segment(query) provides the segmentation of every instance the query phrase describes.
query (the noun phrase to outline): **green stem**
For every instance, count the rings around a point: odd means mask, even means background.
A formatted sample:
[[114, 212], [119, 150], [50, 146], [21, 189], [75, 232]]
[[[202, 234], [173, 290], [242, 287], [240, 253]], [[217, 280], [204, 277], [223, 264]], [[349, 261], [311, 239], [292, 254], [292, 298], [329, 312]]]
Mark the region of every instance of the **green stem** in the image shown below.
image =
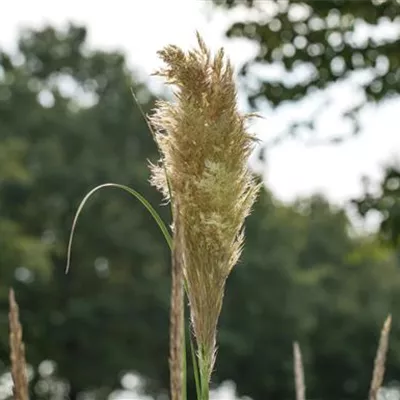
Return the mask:
[[182, 377], [183, 375], [182, 384], [182, 400], [187, 400], [187, 370], [186, 349], [186, 341], [185, 320], [185, 311], [183, 307], [182, 318], [182, 322], [181, 320], [182, 326], [183, 335], [182, 354]]
[[208, 376], [204, 376], [202, 373], [203, 376], [201, 377], [202, 387], [202, 400], [209, 400], [209, 385]]
[[199, 371], [197, 363], [197, 358], [195, 353], [195, 349], [194, 345], [193, 338], [189, 330], [190, 343], [192, 359], [195, 382], [196, 390], [196, 395], [198, 400], [202, 400], [202, 395], [201, 388], [200, 384]]
[[205, 355], [206, 353], [203, 348], [200, 348], [199, 351], [200, 352], [199, 357], [200, 380], [201, 382], [201, 400], [209, 400], [209, 364], [208, 366], [209, 361]]

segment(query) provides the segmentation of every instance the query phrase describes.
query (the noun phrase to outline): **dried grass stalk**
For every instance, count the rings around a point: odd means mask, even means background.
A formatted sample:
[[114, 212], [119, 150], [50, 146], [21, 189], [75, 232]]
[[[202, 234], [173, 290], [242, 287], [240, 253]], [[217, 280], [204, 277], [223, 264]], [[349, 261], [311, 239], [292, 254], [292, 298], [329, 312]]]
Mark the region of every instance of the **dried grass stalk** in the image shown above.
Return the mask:
[[15, 299], [14, 291], [10, 288], [9, 295], [9, 324], [10, 332], [9, 336], [10, 350], [11, 370], [13, 383], [13, 388], [14, 400], [28, 400], [28, 383], [26, 371], [25, 349], [22, 340], [22, 328], [19, 319], [19, 310], [18, 305]]
[[301, 352], [299, 344], [296, 342], [294, 342], [293, 345], [294, 368], [295, 386], [296, 400], [305, 400], [305, 386], [304, 371]]
[[211, 374], [215, 357], [216, 328], [222, 305], [225, 283], [230, 271], [237, 262], [241, 253], [243, 242], [243, 223], [251, 208], [259, 187], [255, 182], [248, 168], [248, 159], [256, 139], [246, 131], [246, 117], [239, 114], [236, 105], [236, 91], [231, 64], [226, 60], [222, 49], [213, 57], [198, 34], [198, 49], [186, 53], [176, 46], [168, 46], [158, 53], [167, 66], [157, 73], [177, 88], [174, 103], [159, 101], [151, 120], [162, 157], [159, 164], [152, 166], [152, 183], [175, 203], [179, 203], [179, 214], [173, 217], [179, 219], [184, 234], [182, 238], [183, 272], [187, 287], [192, 323], [198, 347], [200, 375], [208, 380]]
[[181, 400], [183, 387], [183, 344], [184, 336], [183, 327], [184, 309], [183, 298], [184, 294], [183, 289], [182, 245], [180, 224], [177, 222], [174, 228], [174, 242], [172, 254], [172, 280], [171, 299], [170, 322], [170, 380], [171, 400]]
[[374, 368], [371, 383], [369, 395], [369, 400], [377, 400], [378, 396], [378, 391], [382, 385], [384, 376], [386, 359], [387, 351], [388, 349], [389, 337], [391, 326], [391, 315], [389, 315], [385, 321], [381, 333], [379, 343], [374, 364]]

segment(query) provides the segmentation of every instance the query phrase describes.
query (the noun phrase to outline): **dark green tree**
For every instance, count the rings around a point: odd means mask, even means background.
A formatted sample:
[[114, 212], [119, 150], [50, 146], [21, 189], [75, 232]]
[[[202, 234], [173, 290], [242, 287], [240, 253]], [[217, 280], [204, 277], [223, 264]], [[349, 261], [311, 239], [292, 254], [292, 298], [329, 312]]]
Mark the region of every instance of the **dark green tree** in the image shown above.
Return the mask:
[[364, 194], [357, 199], [353, 199], [352, 201], [361, 217], [366, 218], [370, 216], [373, 212], [380, 218], [379, 231], [380, 235], [384, 242], [388, 243], [396, 249], [399, 249], [400, 229], [400, 167], [394, 164], [387, 167], [384, 171], [383, 177], [379, 183], [377, 188], [372, 189], [370, 180], [365, 178]]
[[[381, 247], [374, 237], [352, 238], [349, 234], [349, 222], [343, 210], [336, 209], [320, 196], [299, 201], [293, 206], [278, 205], [272, 196], [263, 194], [247, 224], [247, 240], [242, 265], [238, 266], [229, 280], [220, 327], [219, 361], [216, 372], [219, 379], [231, 379], [237, 383], [239, 392], [257, 400], [267, 398], [292, 398], [294, 394], [293, 383], [292, 342], [297, 339], [303, 348], [308, 397], [318, 399], [364, 399], [368, 390], [380, 326], [388, 313], [398, 310], [400, 277], [397, 272], [398, 265], [392, 252]], [[398, 372], [397, 340], [393, 334], [391, 345], [391, 362], [388, 368], [389, 382]], [[395, 321], [394, 330], [400, 325]]]
[[[125, 193], [109, 189], [91, 199], [79, 223], [73, 247], [71, 272], [65, 275], [67, 241], [74, 213], [85, 193], [96, 185], [107, 182], [120, 182], [134, 187], [156, 205], [161, 200], [149, 186], [146, 159], [156, 159], [156, 149], [146, 124], [132, 97], [131, 87], [143, 102], [144, 111], [148, 111], [152, 98], [144, 87], [134, 81], [122, 54], [114, 52], [90, 51], [85, 50], [86, 29], [71, 25], [66, 31], [57, 31], [50, 27], [37, 31], [26, 31], [20, 38], [18, 56], [0, 53], [0, 118], [1, 208], [0, 229], [2, 286], [15, 285], [22, 312], [29, 361], [36, 367], [44, 358], [54, 360], [58, 367], [57, 374], [68, 381], [72, 399], [83, 390], [104, 388], [106, 392], [119, 385], [120, 374], [125, 370], [136, 370], [155, 382], [155, 387], [167, 380], [168, 298], [169, 289], [168, 250], [151, 218], [139, 203]], [[7, 335], [2, 335], [2, 355], [8, 354]], [[31, 272], [31, 267], [39, 265], [44, 271], [43, 276]], [[7, 311], [7, 304], [3, 301], [3, 316]]]
[[[243, 66], [240, 72], [250, 105], [253, 109], [258, 110], [266, 107], [277, 108], [292, 103], [299, 104], [314, 93], [319, 95], [318, 105], [314, 114], [309, 118], [294, 121], [285, 134], [278, 138], [279, 141], [288, 135], [297, 134], [302, 139], [312, 143], [319, 143], [326, 140], [338, 143], [350, 134], [357, 133], [359, 129], [358, 118], [359, 112], [367, 102], [377, 102], [398, 96], [400, 91], [400, 35], [398, 29], [400, 10], [400, 2], [396, 0], [363, 0], [359, 1], [337, 0], [213, 0], [217, 6], [235, 10], [244, 5], [252, 12], [247, 16], [238, 13], [233, 17], [234, 21], [226, 33], [229, 38], [244, 38], [257, 45], [257, 55]], [[343, 111], [343, 118], [351, 126], [331, 137], [316, 138], [314, 128], [320, 114], [333, 102], [340, 103], [339, 99], [332, 98], [326, 93], [333, 83], [350, 83], [356, 102]]]

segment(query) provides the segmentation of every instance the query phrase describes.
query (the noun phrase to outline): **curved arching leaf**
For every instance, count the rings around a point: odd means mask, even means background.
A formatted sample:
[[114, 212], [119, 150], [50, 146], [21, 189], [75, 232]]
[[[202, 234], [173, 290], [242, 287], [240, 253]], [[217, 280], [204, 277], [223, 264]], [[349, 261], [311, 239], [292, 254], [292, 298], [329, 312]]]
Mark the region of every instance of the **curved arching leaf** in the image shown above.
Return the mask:
[[147, 209], [154, 219], [159, 227], [170, 249], [172, 250], [172, 237], [165, 224], [162, 219], [157, 212], [153, 207], [140, 193], [133, 189], [125, 185], [114, 183], [106, 183], [98, 186], [88, 192], [81, 202], [75, 214], [70, 235], [68, 245], [67, 252], [67, 256], [66, 273], [68, 273], [71, 261], [71, 257], [72, 243], [77, 223], [80, 215], [85, 205], [90, 198], [98, 191], [102, 189], [110, 187], [124, 190], [133, 196], [142, 203], [143, 206]]

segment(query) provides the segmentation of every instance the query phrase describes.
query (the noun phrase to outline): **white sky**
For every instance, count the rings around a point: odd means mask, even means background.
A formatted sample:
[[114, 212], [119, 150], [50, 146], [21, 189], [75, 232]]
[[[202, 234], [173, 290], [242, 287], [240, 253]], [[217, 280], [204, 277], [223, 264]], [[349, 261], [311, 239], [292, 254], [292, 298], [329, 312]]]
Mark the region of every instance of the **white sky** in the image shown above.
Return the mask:
[[[214, 49], [224, 45], [234, 64], [238, 65], [254, 52], [254, 48], [240, 41], [228, 42], [223, 37], [224, 28], [227, 24], [226, 16], [220, 13], [216, 15], [209, 12], [209, 0], [162, 0], [124, 1], [120, 0], [97, 2], [78, 0], [59, 2], [48, 0], [12, 0], [0, 12], [0, 46], [13, 47], [19, 29], [25, 26], [36, 27], [48, 23], [64, 26], [67, 21], [83, 23], [89, 28], [89, 46], [113, 49], [120, 49], [126, 52], [130, 66], [140, 69], [140, 76], [145, 78], [160, 65], [155, 52], [167, 44], [173, 43], [187, 48], [195, 43], [195, 30], [199, 30], [209, 45]], [[400, 146], [397, 117], [400, 110], [400, 99], [377, 107], [371, 107], [363, 114], [363, 128], [359, 138], [348, 140], [344, 145], [307, 147], [296, 141], [286, 142], [267, 153], [268, 165], [265, 175], [267, 184], [278, 197], [284, 200], [291, 200], [300, 195], [307, 195], [317, 191], [323, 192], [333, 201], [343, 204], [351, 197], [361, 192], [361, 176], [366, 175], [376, 179], [381, 175], [382, 166], [399, 154]], [[266, 118], [253, 127], [261, 138], [267, 139], [277, 134], [295, 114], [304, 113], [304, 108], [288, 108], [285, 112], [275, 113], [263, 112]], [[318, 127], [319, 133], [341, 131], [340, 121], [334, 110], [325, 114]], [[330, 95], [339, 104], [357, 95], [348, 89], [334, 89]]]

